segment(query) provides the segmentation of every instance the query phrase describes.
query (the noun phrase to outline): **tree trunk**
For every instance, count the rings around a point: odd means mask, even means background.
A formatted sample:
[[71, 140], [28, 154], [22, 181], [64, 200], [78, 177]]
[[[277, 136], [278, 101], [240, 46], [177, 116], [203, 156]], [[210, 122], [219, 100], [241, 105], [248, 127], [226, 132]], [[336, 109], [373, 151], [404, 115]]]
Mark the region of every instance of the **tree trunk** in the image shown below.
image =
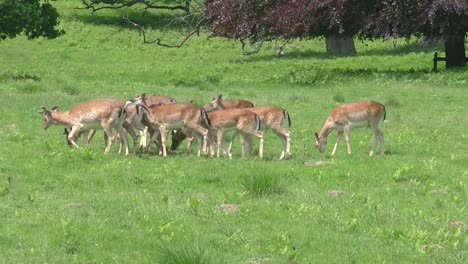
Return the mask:
[[326, 49], [327, 53], [338, 56], [348, 56], [357, 54], [354, 43], [353, 38], [348, 37], [332, 36], [327, 36], [326, 39]]
[[463, 67], [467, 65], [467, 61], [465, 52], [465, 48], [464, 44], [465, 40], [465, 34], [461, 34], [457, 35], [449, 35], [445, 41], [446, 66], [447, 68], [458, 67]]

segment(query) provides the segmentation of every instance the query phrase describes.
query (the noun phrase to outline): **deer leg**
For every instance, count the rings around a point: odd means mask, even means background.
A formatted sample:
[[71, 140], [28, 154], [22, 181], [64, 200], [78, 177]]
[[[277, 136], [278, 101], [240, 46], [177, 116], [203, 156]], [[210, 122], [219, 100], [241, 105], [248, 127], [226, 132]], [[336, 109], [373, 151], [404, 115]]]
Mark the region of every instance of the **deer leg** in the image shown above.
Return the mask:
[[70, 131], [67, 137], [70, 144], [74, 147], [79, 148], [75, 141], [76, 139], [76, 135], [78, 135], [80, 131], [78, 126], [73, 126]]
[[[149, 128], [150, 135], [150, 139], [147, 145], [146, 146], [146, 150], [148, 153], [151, 146], [152, 143], [156, 141], [160, 134], [159, 129], [157, 129]], [[158, 152], [159, 150], [159, 145], [158, 147]]]
[[[201, 126], [197, 125], [193, 126], [195, 127], [191, 127], [191, 129], [200, 135], [202, 136], [200, 137], [196, 137], [198, 138], [200, 142], [199, 141], [200, 146], [199, 155], [200, 157], [200, 151], [204, 153], [202, 154], [206, 154], [207, 152], [208, 140], [209, 134], [209, 130]], [[188, 147], [190, 143], [190, 147], [191, 146], [195, 137], [191, 136], [187, 138], [188, 142]], [[188, 134], [192, 134], [194, 133], [190, 133]]]
[[241, 154], [242, 158], [246, 157], [249, 154], [252, 147], [252, 136], [249, 135], [244, 133], [240, 133], [242, 141], [242, 149]]
[[214, 147], [215, 142], [215, 138], [210, 130], [208, 137], [208, 142], [209, 140], [208, 144], [210, 152], [210, 157], [213, 158], [214, 158], [215, 154]]
[[146, 148], [147, 143], [148, 127], [145, 127], [144, 129], [139, 132], [140, 136], [140, 140], [139, 145], [140, 148]]
[[[233, 142], [236, 136], [237, 136], [241, 133], [237, 130], [235, 131], [234, 131], [231, 137], [230, 143], [229, 144], [228, 151], [231, 153]], [[243, 140], [242, 136], [241, 138], [241, 142]], [[243, 144], [242, 142], [241, 144]]]
[[344, 130], [344, 134], [345, 140], [347, 147], [348, 155], [351, 154], [351, 150], [349, 140], [349, 129], [350, 129], [349, 127], [345, 127]]
[[161, 141], [162, 153], [163, 157], [166, 157], [167, 155], [166, 149], [166, 145], [167, 131], [165, 126], [160, 126], [159, 131], [160, 129]]
[[249, 155], [252, 153], [253, 139], [254, 138], [250, 135], [245, 134], [244, 137], [241, 137], [242, 152], [245, 152], [244, 156]]
[[96, 131], [95, 129], [91, 129], [87, 132], [89, 133], [85, 136], [87, 137], [84, 137], [84, 143], [85, 145], [89, 145], [90, 142], [94, 136]]
[[284, 130], [286, 131], [285, 135], [286, 139], [286, 153], [290, 158], [291, 154], [290, 148], [291, 140], [291, 135], [290, 131]]
[[279, 160], [285, 159], [284, 158], [286, 153], [289, 157], [290, 155], [290, 132], [280, 127], [272, 127], [272, 130], [277, 134], [280, 139], [282, 143], [282, 151]]
[[217, 130], [217, 158], [221, 157], [220, 156], [220, 151], [222, 147], [223, 141], [223, 131], [224, 130], [221, 129]]
[[[128, 137], [126, 130], [122, 127], [119, 127], [118, 129], [118, 133], [120, 140], [120, 145], [124, 145], [123, 146], [125, 150], [125, 155], [127, 155], [129, 154], [129, 150]], [[134, 142], [135, 145], [136, 143], [136, 142], [135, 138], [133, 138]], [[133, 130], [131, 131], [135, 134], [133, 131]], [[136, 138], [136, 135], [135, 136]], [[135, 152], [135, 149], [134, 150]]]
[[[133, 155], [136, 155], [136, 150], [138, 142], [138, 138], [134, 130], [131, 125], [127, 124], [124, 124], [125, 131], [128, 132], [125, 134], [130, 134], [130, 135], [132, 138], [133, 144], [132, 151]], [[127, 141], [128, 143], [128, 140]]]
[[333, 150], [331, 154], [332, 156], [335, 155], [335, 154], [337, 150], [338, 143], [339, 143], [342, 137], [343, 133], [343, 131], [338, 131], [338, 132], [335, 144]]
[[105, 123], [106, 124], [101, 124], [104, 130], [104, 131], [108, 138], [107, 143], [107, 145], [104, 152], [105, 154], [109, 153], [112, 145], [115, 138], [113, 133], [112, 128], [109, 124]]
[[244, 133], [254, 136], [258, 138], [259, 138], [259, 157], [262, 158], [263, 158], [263, 149], [264, 141], [263, 132], [259, 131], [255, 131], [254, 129], [244, 129]]
[[[382, 132], [382, 131], [377, 127], [371, 129], [374, 131], [375, 142], [376, 140], [379, 143], [380, 147], [380, 155], [383, 155], [384, 153], [384, 138]], [[377, 143], [374, 143], [374, 145], [372, 149], [371, 151], [375, 149], [376, 146], [375, 145]], [[372, 156], [370, 153], [369, 156]], [[373, 152], [372, 154], [374, 154]]]

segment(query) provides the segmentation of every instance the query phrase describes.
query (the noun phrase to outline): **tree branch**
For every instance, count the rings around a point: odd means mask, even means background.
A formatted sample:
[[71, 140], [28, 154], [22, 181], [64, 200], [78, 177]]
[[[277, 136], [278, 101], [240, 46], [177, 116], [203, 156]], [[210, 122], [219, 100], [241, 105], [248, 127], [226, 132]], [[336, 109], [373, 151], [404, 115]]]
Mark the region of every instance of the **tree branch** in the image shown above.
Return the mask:
[[202, 18], [198, 21], [193, 29], [189, 32], [187, 34], [182, 40], [179, 44], [175, 45], [162, 43], [160, 38], [156, 38], [152, 40], [148, 40], [146, 36], [146, 32], [144, 27], [140, 25], [135, 22], [131, 21], [128, 17], [124, 16], [123, 19], [129, 24], [138, 29], [143, 36], [143, 39], [144, 43], [149, 44], [154, 44], [165, 47], [172, 48], [178, 48], [182, 47], [189, 38], [196, 33], [198, 36], [201, 25], [207, 20], [203, 18]]
[[245, 46], [246, 44], [243, 39], [240, 39], [241, 45], [241, 54], [244, 55], [249, 55], [254, 54], [259, 52], [263, 44], [264, 40], [261, 40], [260, 42], [254, 50], [247, 52], [245, 50]]
[[284, 55], [283, 50], [283, 48], [287, 45], [290, 40], [291, 39], [287, 39], [282, 45], [278, 46], [277, 45], [277, 39], [275, 39], [274, 46], [274, 47], [276, 51], [277, 56], [280, 57]]
[[189, 4], [185, 5], [167, 6], [169, 5], [154, 5], [150, 2], [147, 0], [130, 0], [127, 2], [116, 4], [108, 4], [104, 6], [98, 6], [101, 4], [106, 4], [105, 2], [99, 1], [93, 1], [90, 3], [87, 2], [87, 0], [82, 0], [82, 4], [83, 3], [85, 7], [78, 7], [75, 9], [91, 9], [93, 13], [100, 10], [105, 9], [118, 9], [126, 7], [130, 7], [136, 4], [142, 4], [146, 6], [144, 9], [146, 10], [148, 9], [152, 9], [175, 10], [181, 10], [187, 13], [190, 11], [190, 6]]

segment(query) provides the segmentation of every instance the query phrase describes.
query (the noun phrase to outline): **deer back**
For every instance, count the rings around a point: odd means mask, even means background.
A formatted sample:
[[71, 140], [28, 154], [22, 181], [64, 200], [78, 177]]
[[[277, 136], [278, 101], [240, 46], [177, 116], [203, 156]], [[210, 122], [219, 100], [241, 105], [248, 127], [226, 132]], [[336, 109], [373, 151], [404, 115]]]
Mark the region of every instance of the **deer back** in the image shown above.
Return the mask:
[[93, 123], [98, 123], [104, 120], [108, 120], [112, 122], [120, 118], [122, 108], [126, 102], [120, 100], [106, 99], [96, 99], [79, 103], [72, 107], [69, 111], [70, 123], [73, 125]]
[[147, 105], [160, 104], [168, 104], [175, 103], [176, 101], [175, 99], [167, 96], [155, 95], [146, 95], [146, 96], [145, 100]]
[[233, 109], [246, 108], [250, 108], [254, 106], [255, 105], [251, 102], [246, 100], [239, 99], [233, 100], [224, 100], [221, 98], [213, 98], [211, 102], [210, 103], [203, 106], [204, 109], [208, 111], [212, 111], [224, 109]]
[[208, 113], [208, 117], [211, 122], [211, 127], [216, 128], [229, 128], [239, 126], [243, 126], [242, 123], [251, 122], [255, 122], [255, 114], [245, 109], [229, 109], [225, 110], [212, 111]]
[[384, 105], [374, 101], [359, 101], [341, 105], [334, 108], [331, 113], [326, 122], [330, 126], [337, 126], [350, 125], [351, 127], [362, 126], [369, 124], [369, 122], [378, 122], [384, 117], [385, 113], [385, 107]]
[[193, 104], [187, 103], [173, 103], [171, 104], [156, 106], [153, 105], [148, 107], [151, 113], [153, 123], [168, 123], [166, 124], [181, 122], [185, 123], [196, 122], [200, 122], [201, 118], [201, 109]]
[[276, 125], [280, 125], [284, 122], [286, 118], [290, 127], [290, 122], [288, 112], [287, 114], [286, 110], [276, 106], [257, 106], [259, 107], [254, 107], [247, 109], [250, 111], [258, 115], [261, 121], [261, 122], [270, 127]]

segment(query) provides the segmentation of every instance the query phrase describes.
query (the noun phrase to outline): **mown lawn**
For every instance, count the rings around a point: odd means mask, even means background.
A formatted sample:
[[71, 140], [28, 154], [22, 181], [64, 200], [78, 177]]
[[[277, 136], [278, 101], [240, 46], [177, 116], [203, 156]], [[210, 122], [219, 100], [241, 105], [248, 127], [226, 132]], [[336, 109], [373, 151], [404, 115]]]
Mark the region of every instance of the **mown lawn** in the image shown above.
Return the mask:
[[[0, 231], [0, 263], [358, 263], [466, 263], [468, 259], [467, 227], [468, 160], [467, 69], [431, 71], [433, 52], [443, 48], [437, 45], [421, 47], [413, 40], [362, 42], [356, 41], [359, 56], [336, 58], [325, 54], [323, 40], [294, 41], [286, 48], [284, 57], [278, 58], [269, 46], [253, 56], [241, 56], [239, 43], [202, 35], [192, 39], [181, 49], [169, 49], [143, 44], [141, 36], [121, 21], [121, 16], [129, 12], [136, 20], [165, 19], [157, 15], [137, 16], [137, 10], [95, 13], [74, 9], [80, 1], [54, 1], [62, 15], [61, 27], [68, 33], [55, 40], [27, 40], [22, 37], [0, 43]], [[280, 140], [271, 132], [265, 133], [265, 159], [256, 156], [241, 160], [238, 143], [234, 150], [234, 159], [197, 157], [194, 151], [186, 156], [181, 149], [165, 158], [140, 153], [136, 156], [118, 156], [116, 146], [108, 156], [103, 154], [102, 132], [98, 133], [89, 148], [68, 149], [59, 126], [43, 131], [39, 107], [58, 105], [62, 111], [83, 100], [106, 97], [124, 99], [130, 98], [142, 92], [173, 96], [178, 100], [205, 104], [213, 96], [222, 94], [227, 98], [245, 98], [259, 105], [278, 105], [288, 110], [292, 119], [292, 158], [279, 162]], [[385, 156], [367, 157], [373, 135], [367, 127], [350, 131], [352, 155], [348, 156], [343, 141], [335, 157], [329, 156], [336, 133], [331, 135], [326, 153], [321, 155], [313, 145], [312, 134], [319, 130], [332, 108], [338, 103], [371, 98], [387, 106], [387, 122], [380, 124], [387, 144]], [[181, 37], [179, 28], [162, 28], [156, 22], [151, 33], [177, 43]], [[313, 166], [314, 161], [327, 161], [327, 165]]]

